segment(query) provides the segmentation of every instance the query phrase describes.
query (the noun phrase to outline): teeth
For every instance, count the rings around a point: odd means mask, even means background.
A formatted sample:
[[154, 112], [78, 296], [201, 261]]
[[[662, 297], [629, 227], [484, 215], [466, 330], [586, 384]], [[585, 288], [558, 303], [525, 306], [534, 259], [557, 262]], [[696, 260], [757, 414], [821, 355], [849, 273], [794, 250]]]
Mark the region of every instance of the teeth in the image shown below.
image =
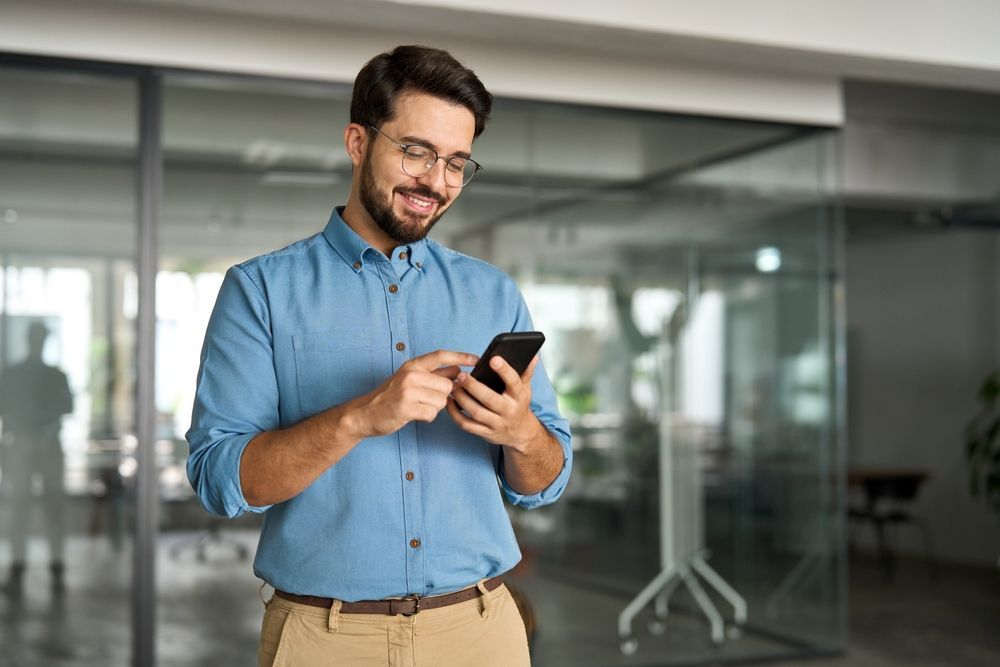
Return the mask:
[[403, 195], [404, 197], [415, 205], [421, 208], [429, 208], [433, 202], [427, 200], [419, 199], [409, 195]]

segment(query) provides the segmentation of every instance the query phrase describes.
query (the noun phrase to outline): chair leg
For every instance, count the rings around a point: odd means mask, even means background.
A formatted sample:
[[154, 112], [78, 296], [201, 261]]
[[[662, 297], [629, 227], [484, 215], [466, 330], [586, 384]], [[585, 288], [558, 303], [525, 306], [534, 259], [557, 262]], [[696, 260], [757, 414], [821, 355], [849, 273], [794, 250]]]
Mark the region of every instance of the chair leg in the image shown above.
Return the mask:
[[884, 573], [887, 579], [893, 578], [895, 564], [890, 550], [888, 546], [885, 522], [881, 519], [876, 517], [872, 519], [876, 535], [878, 555]]

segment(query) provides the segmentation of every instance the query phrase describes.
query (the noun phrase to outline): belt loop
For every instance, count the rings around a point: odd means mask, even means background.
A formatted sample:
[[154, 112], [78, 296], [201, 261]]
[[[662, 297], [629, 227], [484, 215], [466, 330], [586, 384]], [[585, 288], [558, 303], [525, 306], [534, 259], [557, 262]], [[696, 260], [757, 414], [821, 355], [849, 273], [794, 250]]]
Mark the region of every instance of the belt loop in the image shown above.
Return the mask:
[[263, 591], [267, 584], [266, 582], [262, 582], [258, 590], [258, 596], [261, 601], [266, 609], [269, 605], [269, 601], [264, 599], [263, 595]]
[[482, 580], [478, 582], [476, 586], [480, 593], [482, 605], [481, 615], [483, 619], [488, 619], [490, 615], [490, 599], [489, 592], [486, 588], [485, 584], [486, 580]]
[[332, 602], [328, 619], [328, 631], [331, 633], [337, 633], [339, 629], [340, 616], [342, 601], [338, 599], [334, 599]]

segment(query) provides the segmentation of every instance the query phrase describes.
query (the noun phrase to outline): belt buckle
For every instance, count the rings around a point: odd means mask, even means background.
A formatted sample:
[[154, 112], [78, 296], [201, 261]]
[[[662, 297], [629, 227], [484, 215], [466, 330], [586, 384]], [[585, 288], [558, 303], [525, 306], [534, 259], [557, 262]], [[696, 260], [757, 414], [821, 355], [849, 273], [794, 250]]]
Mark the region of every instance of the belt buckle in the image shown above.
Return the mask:
[[[420, 609], [420, 604], [421, 596], [415, 594], [411, 595], [408, 595], [398, 599], [389, 599], [390, 607], [389, 614], [394, 616], [398, 615], [411, 616], [417, 614]], [[399, 610], [398, 606], [407, 601], [413, 601], [414, 605], [413, 611], [408, 613]]]

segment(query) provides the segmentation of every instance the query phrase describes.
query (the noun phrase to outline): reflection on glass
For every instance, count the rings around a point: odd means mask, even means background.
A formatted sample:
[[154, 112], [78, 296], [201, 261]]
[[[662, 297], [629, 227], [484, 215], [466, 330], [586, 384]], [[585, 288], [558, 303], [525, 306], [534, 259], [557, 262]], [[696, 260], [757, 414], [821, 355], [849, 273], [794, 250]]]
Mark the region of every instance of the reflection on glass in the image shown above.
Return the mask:
[[3, 470], [9, 481], [11, 500], [11, 517], [10, 536], [12, 557], [7, 585], [8, 594], [17, 600], [23, 596], [24, 579], [27, 562], [27, 525], [36, 475], [41, 478], [43, 503], [48, 541], [48, 554], [52, 593], [61, 597], [65, 591], [65, 532], [63, 516], [63, 481], [64, 459], [60, 439], [62, 415], [72, 412], [73, 401], [66, 374], [56, 366], [43, 361], [43, 351], [50, 334], [49, 327], [38, 319], [28, 325], [26, 339], [26, 355], [0, 372], [0, 417], [3, 423]]
[[[125, 309], [126, 276], [134, 263], [136, 94], [131, 81], [87, 75], [0, 69], [0, 324], [0, 523], [3, 618], [0, 641], [11, 664], [53, 664], [80, 659], [102, 664], [127, 664], [129, 654], [131, 581], [127, 523], [134, 468], [134, 320]], [[42, 622], [45, 636], [40, 642], [31, 628]]]

